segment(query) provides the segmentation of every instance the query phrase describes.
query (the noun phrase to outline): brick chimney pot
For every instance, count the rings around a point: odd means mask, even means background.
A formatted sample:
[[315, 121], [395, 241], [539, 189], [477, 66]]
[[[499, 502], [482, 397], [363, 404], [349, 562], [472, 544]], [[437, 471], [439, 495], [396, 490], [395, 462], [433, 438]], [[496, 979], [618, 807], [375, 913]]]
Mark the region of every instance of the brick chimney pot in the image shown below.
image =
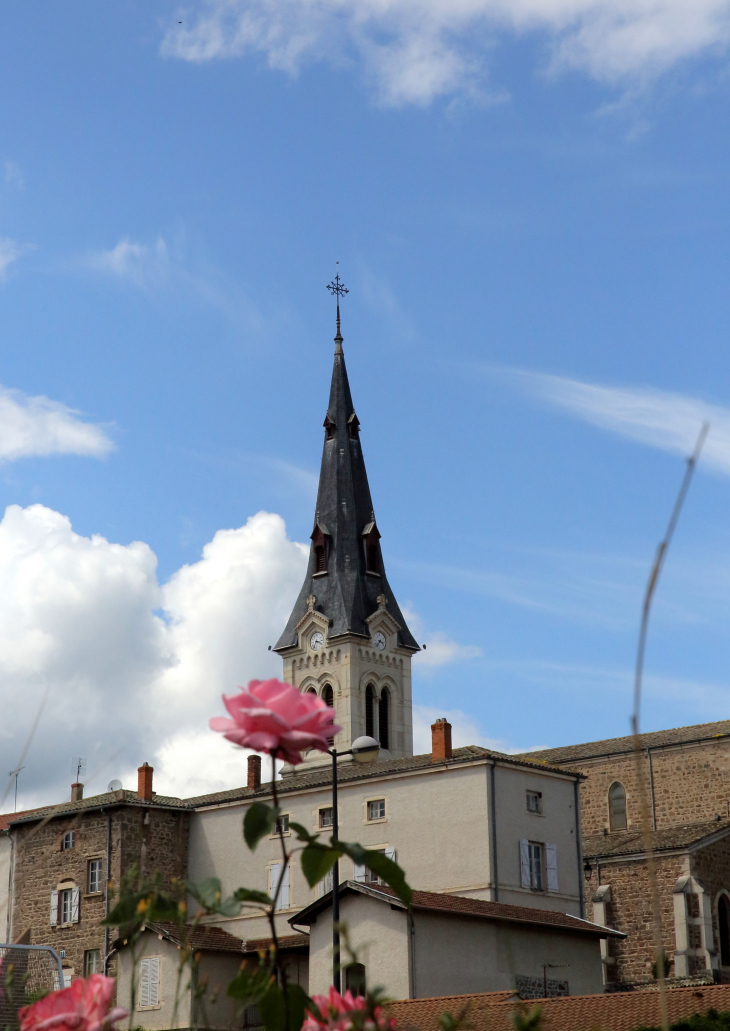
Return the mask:
[[248, 768], [248, 789], [255, 789], [259, 787], [261, 783], [261, 776], [262, 760], [260, 755], [250, 755], [247, 760]]
[[78, 782], [71, 785], [71, 802], [75, 802], [79, 801], [83, 799], [83, 791], [84, 785]]
[[452, 758], [452, 725], [444, 718], [440, 718], [431, 726], [432, 734], [432, 761], [437, 762], [447, 760]]
[[139, 797], [146, 801], [151, 801], [153, 797], [153, 792], [152, 788], [153, 782], [153, 769], [146, 761], [142, 766], [138, 768], [138, 793]]

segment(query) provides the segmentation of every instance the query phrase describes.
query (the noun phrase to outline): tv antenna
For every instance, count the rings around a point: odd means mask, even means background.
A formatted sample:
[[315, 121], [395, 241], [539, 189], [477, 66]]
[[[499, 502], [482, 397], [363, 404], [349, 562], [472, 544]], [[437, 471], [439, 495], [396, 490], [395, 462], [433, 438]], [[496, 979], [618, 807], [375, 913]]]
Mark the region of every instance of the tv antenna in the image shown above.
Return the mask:
[[14, 770], [9, 772], [9, 777], [15, 777], [15, 785], [14, 808], [14, 812], [17, 812], [17, 802], [18, 780], [19, 773], [26, 767], [24, 766], [19, 766]]
[[80, 779], [86, 772], [86, 765], [87, 761], [86, 758], [80, 757], [74, 757], [73, 763], [76, 773], [76, 783], [80, 783]]

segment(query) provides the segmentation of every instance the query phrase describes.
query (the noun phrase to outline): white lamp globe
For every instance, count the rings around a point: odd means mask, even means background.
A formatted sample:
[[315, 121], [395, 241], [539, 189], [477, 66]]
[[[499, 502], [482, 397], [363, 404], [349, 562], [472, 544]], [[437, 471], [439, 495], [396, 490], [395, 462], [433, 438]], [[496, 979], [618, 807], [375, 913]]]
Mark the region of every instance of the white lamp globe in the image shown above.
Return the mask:
[[355, 761], [364, 764], [376, 761], [379, 751], [379, 744], [375, 739], [369, 736], [363, 736], [356, 738], [352, 745], [352, 753]]

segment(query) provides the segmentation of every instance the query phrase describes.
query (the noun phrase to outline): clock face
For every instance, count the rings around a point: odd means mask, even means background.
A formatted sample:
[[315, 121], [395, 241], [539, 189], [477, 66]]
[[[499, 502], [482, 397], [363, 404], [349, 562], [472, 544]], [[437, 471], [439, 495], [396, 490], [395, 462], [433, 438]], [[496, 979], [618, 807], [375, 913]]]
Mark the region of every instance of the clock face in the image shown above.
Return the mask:
[[382, 632], [376, 632], [373, 636], [373, 643], [376, 648], [381, 651], [385, 649], [386, 645], [386, 639]]
[[309, 643], [312, 650], [316, 651], [320, 650], [323, 646], [324, 642], [324, 638], [322, 632], [316, 631], [311, 635]]

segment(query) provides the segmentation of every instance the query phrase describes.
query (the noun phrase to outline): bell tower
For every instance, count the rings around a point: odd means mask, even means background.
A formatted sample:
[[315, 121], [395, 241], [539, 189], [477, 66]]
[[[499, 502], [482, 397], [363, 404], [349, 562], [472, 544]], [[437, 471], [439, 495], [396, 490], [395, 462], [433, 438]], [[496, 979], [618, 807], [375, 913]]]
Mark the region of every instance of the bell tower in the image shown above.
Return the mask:
[[[305, 692], [313, 691], [335, 709], [334, 722], [342, 727], [334, 742], [337, 750], [348, 749], [354, 739], [366, 733], [380, 741], [380, 760], [412, 756], [411, 658], [420, 649], [407, 627], [386, 577], [379, 532], [373, 508], [360, 439], [360, 426], [352, 401], [343, 352], [339, 312], [339, 295], [346, 291], [337, 277], [331, 288], [338, 298], [334, 362], [328, 409], [324, 422], [325, 437], [308, 568], [304, 582], [287, 625], [275, 647], [284, 661], [283, 679]], [[313, 750], [305, 757], [305, 765], [331, 762], [325, 754]]]

